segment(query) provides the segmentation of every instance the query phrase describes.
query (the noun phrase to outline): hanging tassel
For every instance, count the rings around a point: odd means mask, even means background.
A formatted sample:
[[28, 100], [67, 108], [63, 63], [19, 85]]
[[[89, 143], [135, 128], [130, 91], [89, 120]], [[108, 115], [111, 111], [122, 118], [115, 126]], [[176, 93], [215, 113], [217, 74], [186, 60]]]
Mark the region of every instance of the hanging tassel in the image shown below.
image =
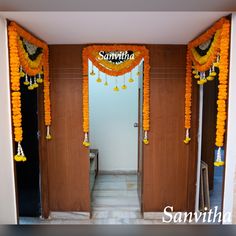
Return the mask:
[[36, 78], [36, 75], [34, 78], [34, 82], [33, 87], [35, 88], [39, 87], [38, 86]]
[[189, 132], [189, 128], [187, 129], [186, 130], [186, 136], [184, 142], [186, 144], [188, 144], [191, 140]]
[[219, 55], [218, 53], [216, 62], [213, 63], [214, 67], [219, 67], [220, 57], [220, 53]]
[[98, 71], [98, 77], [96, 81], [96, 82], [101, 83], [102, 81], [101, 77], [100, 76], [100, 71]]
[[29, 83], [28, 90], [33, 90], [34, 88], [33, 84], [32, 83], [32, 78], [30, 76], [30, 82]]
[[51, 140], [52, 138], [51, 134], [50, 133], [50, 126], [47, 126], [46, 129], [47, 129], [46, 138], [47, 140]]
[[213, 63], [212, 68], [212, 70], [210, 74], [209, 75], [213, 77], [214, 77], [218, 74], [215, 72], [215, 68]]
[[117, 76], [115, 80], [116, 85], [113, 89], [113, 91], [118, 92], [119, 90], [118, 85]]
[[27, 160], [25, 156], [21, 145], [20, 142], [18, 142], [17, 153], [14, 157], [14, 160], [18, 162], [23, 161], [23, 162]]
[[200, 72], [200, 80], [197, 81], [198, 85], [202, 85], [206, 83], [207, 81], [207, 79], [205, 77], [205, 72]]
[[219, 167], [224, 165], [224, 161], [222, 161], [221, 154], [221, 147], [218, 147], [216, 161], [214, 162], [214, 166]]
[[84, 146], [89, 147], [90, 145], [90, 143], [88, 137], [88, 133], [85, 133], [85, 137], [83, 143]]
[[43, 81], [42, 77], [41, 79], [41, 74], [39, 72], [38, 76], [37, 81], [36, 79], [37, 83], [42, 83]]
[[209, 71], [209, 76], [207, 78], [208, 81], [211, 81], [215, 79], [213, 78], [215, 77], [211, 76], [212, 71], [211, 67]]
[[105, 75], [105, 81], [104, 86], [108, 86], [107, 75], [106, 73]]
[[149, 145], [148, 135], [147, 131], [144, 131], [144, 134], [143, 143], [147, 145], [148, 143]]
[[93, 68], [93, 64], [92, 66], [92, 71], [90, 73], [91, 76], [95, 76], [96, 75]]
[[125, 76], [124, 74], [124, 79], [123, 84], [121, 88], [124, 90], [127, 89], [125, 77]]
[[128, 81], [131, 83], [135, 81], [134, 80], [132, 77], [132, 70], [130, 73], [130, 77]]
[[25, 74], [22, 69], [22, 66], [20, 66], [20, 77], [24, 77], [25, 75]]
[[30, 83], [28, 80], [28, 76], [29, 75], [25, 74], [25, 78], [24, 85], [29, 85]]

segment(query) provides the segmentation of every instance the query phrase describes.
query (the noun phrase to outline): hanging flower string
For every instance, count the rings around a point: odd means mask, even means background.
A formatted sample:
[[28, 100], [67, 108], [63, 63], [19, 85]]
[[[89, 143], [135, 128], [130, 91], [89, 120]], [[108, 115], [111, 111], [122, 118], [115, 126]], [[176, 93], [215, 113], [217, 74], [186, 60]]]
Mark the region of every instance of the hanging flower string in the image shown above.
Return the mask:
[[224, 165], [224, 163], [221, 158], [221, 151], [224, 144], [224, 138], [227, 114], [226, 116], [227, 91], [228, 85], [228, 69], [229, 61], [228, 56], [230, 36], [230, 24], [227, 20], [223, 26], [221, 34], [221, 43], [220, 47], [221, 49], [220, 56], [221, 58], [219, 64], [219, 78], [218, 95], [217, 108], [218, 112], [217, 114], [216, 135], [216, 143], [215, 143], [218, 148], [217, 153], [217, 158], [215, 162], [215, 166], [220, 166]]
[[[17, 161], [26, 161], [26, 159], [21, 143], [23, 139], [21, 104], [20, 79], [22, 77], [25, 79], [24, 84], [28, 86], [29, 90], [38, 87], [37, 81], [43, 83], [44, 81], [44, 96], [45, 124], [48, 128], [47, 129], [47, 140], [50, 135], [49, 131], [49, 127], [51, 124], [50, 96], [49, 91], [49, 83], [48, 60], [48, 46], [43, 42], [34, 37], [14, 22], [11, 22], [8, 27], [9, 45], [10, 74], [11, 84], [11, 91], [12, 113], [12, 117], [14, 132], [14, 139], [17, 144], [17, 154], [13, 157]], [[35, 60], [30, 59], [30, 58], [24, 47], [22, 42], [22, 38], [37, 48], [42, 48], [42, 52], [37, 56]], [[42, 67], [44, 68], [44, 80], [40, 77], [39, 81], [37, 80], [36, 76], [41, 73]]]
[[188, 48], [187, 52], [187, 56], [186, 61], [187, 61], [186, 68], [186, 79], [185, 96], [185, 124], [186, 134], [185, 138], [184, 143], [189, 143], [191, 139], [189, 133], [191, 126], [191, 108], [192, 90], [192, 78], [191, 71], [192, 65], [190, 57], [190, 52]]
[[[191, 72], [193, 75], [199, 85], [204, 85], [206, 82], [211, 81], [217, 76], [216, 67], [219, 71], [218, 79], [219, 79], [218, 91], [217, 110], [216, 138], [217, 154], [215, 163], [214, 161], [215, 166], [220, 166], [225, 165], [221, 158], [222, 154], [221, 152], [224, 144], [225, 124], [227, 118], [226, 109], [227, 100], [228, 78], [228, 67], [229, 65], [228, 58], [230, 27], [230, 22], [226, 18], [222, 18], [217, 22], [208, 30], [198, 38], [192, 41], [188, 45], [187, 57], [186, 74], [185, 106], [185, 122], [186, 136], [184, 141], [186, 144], [190, 142], [191, 114], [191, 100], [192, 88], [191, 90], [192, 77]], [[204, 43], [212, 39], [213, 36], [213, 40], [206, 54], [202, 56], [197, 52], [196, 47], [198, 47]]]
[[[128, 81], [133, 83], [132, 71], [135, 67], [139, 65], [142, 60], [144, 60], [144, 66], [143, 89], [143, 125], [144, 137], [143, 141], [145, 145], [149, 143], [148, 136], [148, 132], [150, 128], [150, 123], [149, 119], [150, 113], [150, 87], [149, 89], [150, 84], [149, 69], [150, 71], [149, 58], [149, 53], [147, 49], [142, 46], [126, 45], [114, 45], [110, 46], [104, 45], [95, 45], [84, 48], [83, 53], [83, 130], [85, 135], [83, 143], [86, 147], [90, 145], [89, 140], [89, 123], [88, 84], [88, 60], [92, 61], [92, 70], [90, 73], [91, 77], [95, 75], [94, 68], [95, 65], [98, 69], [99, 73], [102, 72], [106, 75], [104, 85], [107, 86], [108, 84], [107, 79], [107, 75], [114, 77], [120, 76], [124, 76], [124, 80], [123, 85], [120, 87], [125, 90], [127, 87], [125, 78], [125, 74], [130, 73], [130, 77]], [[100, 51], [110, 52], [119, 51], [133, 51], [134, 55], [133, 60], [127, 60], [117, 64], [106, 60], [100, 59]], [[120, 91], [117, 83], [117, 78], [115, 79], [116, 85], [113, 89], [116, 92]], [[102, 82], [99, 78], [98, 74], [97, 82]], [[139, 69], [137, 75], [138, 77], [140, 74]]]

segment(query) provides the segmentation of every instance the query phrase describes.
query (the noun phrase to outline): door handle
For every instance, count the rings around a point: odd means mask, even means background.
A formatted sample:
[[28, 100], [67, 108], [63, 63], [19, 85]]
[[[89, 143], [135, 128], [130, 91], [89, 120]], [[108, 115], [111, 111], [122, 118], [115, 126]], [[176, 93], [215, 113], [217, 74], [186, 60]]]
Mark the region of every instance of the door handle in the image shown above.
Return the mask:
[[139, 125], [136, 121], [133, 126], [135, 127], [139, 127]]

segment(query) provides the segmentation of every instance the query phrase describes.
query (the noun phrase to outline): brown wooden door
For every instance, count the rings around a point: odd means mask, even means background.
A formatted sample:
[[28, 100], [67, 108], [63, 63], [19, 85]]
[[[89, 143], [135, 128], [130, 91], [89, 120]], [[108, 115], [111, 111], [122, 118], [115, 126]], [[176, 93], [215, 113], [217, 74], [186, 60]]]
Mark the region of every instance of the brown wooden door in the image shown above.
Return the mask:
[[[144, 212], [153, 212], [162, 211], [167, 206], [173, 206], [175, 211], [185, 211], [189, 209], [193, 210], [195, 198], [196, 169], [197, 151], [196, 147], [197, 139], [197, 121], [193, 118], [193, 127], [191, 131], [192, 140], [189, 145], [184, 145], [183, 140], [185, 135], [184, 124], [185, 70], [186, 47], [181, 45], [175, 46], [164, 46], [149, 46], [151, 62], [150, 109], [150, 131], [149, 133], [150, 145], [144, 145], [143, 168], [143, 208]], [[196, 98], [193, 98], [193, 111], [196, 116], [197, 106]]]

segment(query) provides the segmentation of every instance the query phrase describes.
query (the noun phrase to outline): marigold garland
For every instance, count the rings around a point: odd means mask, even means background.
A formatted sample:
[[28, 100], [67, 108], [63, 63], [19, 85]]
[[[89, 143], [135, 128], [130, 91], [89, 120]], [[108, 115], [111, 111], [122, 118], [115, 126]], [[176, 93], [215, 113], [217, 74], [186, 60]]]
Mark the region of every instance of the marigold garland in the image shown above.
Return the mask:
[[[11, 22], [8, 27], [9, 45], [10, 76], [11, 80], [11, 91], [12, 113], [12, 118], [14, 130], [14, 139], [18, 144], [17, 153], [14, 157], [15, 161], [26, 161], [26, 160], [21, 143], [23, 139], [21, 107], [20, 79], [22, 75], [26, 75], [26, 83], [27, 81], [27, 75], [35, 77], [35, 83], [36, 81], [36, 75], [39, 74], [39, 76], [42, 74], [42, 68], [43, 66], [44, 81], [44, 97], [45, 119], [45, 124], [47, 127], [47, 134], [46, 138], [51, 139], [49, 128], [51, 124], [50, 96], [49, 70], [48, 61], [48, 48], [47, 44], [36, 38], [26, 31], [24, 29], [14, 22]], [[22, 44], [21, 38], [23, 38], [32, 44], [43, 49], [43, 52], [37, 57], [35, 61], [30, 60], [30, 59]], [[40, 77], [37, 80], [39, 83], [43, 81]], [[21, 70], [23, 69], [25, 73]]]
[[[189, 143], [190, 139], [189, 135], [189, 131], [191, 127], [191, 98], [192, 62], [193, 64], [193, 73], [195, 78], [198, 79], [198, 84], [203, 84], [208, 81], [213, 80], [217, 73], [214, 71], [214, 67], [219, 67], [219, 84], [218, 89], [217, 112], [216, 139], [216, 143], [215, 143], [218, 148], [216, 161], [214, 163], [215, 166], [220, 166], [225, 164], [221, 159], [221, 149], [224, 144], [225, 124], [227, 117], [226, 111], [228, 82], [228, 52], [229, 48], [230, 26], [230, 22], [226, 18], [222, 18], [212, 26], [212, 27], [199, 37], [188, 44], [187, 58], [186, 73], [186, 80], [185, 103], [185, 121], [186, 137], [184, 141], [185, 143]], [[201, 56], [196, 52], [195, 48], [207, 41], [211, 39], [214, 34], [214, 39], [210, 48], [205, 56]], [[209, 69], [209, 75], [206, 79], [206, 73]]]
[[[102, 72], [108, 75], [113, 76], [120, 76], [132, 71], [141, 61], [144, 58], [144, 68], [143, 91], [143, 125], [144, 137], [143, 141], [145, 145], [149, 143], [148, 136], [148, 132], [150, 128], [150, 118], [149, 120], [150, 112], [150, 83], [149, 72], [150, 68], [149, 61], [149, 55], [148, 51], [145, 47], [141, 46], [127, 45], [110, 45], [112, 46], [104, 45], [95, 45], [84, 48], [83, 53], [83, 129], [85, 136], [83, 143], [86, 147], [90, 145], [88, 136], [89, 130], [89, 106], [88, 83], [88, 58], [92, 63], [92, 64], [98, 68]], [[98, 60], [99, 51], [103, 51], [102, 50], [110, 52], [113, 51], [126, 51], [130, 50], [134, 52], [135, 58], [133, 61], [129, 60], [117, 65], [109, 62], [105, 60]], [[114, 91], [119, 91], [119, 88], [114, 87]], [[95, 75], [95, 74], [92, 68], [91, 75]], [[104, 84], [107, 85], [107, 80]], [[124, 90], [126, 87], [123, 86]]]

